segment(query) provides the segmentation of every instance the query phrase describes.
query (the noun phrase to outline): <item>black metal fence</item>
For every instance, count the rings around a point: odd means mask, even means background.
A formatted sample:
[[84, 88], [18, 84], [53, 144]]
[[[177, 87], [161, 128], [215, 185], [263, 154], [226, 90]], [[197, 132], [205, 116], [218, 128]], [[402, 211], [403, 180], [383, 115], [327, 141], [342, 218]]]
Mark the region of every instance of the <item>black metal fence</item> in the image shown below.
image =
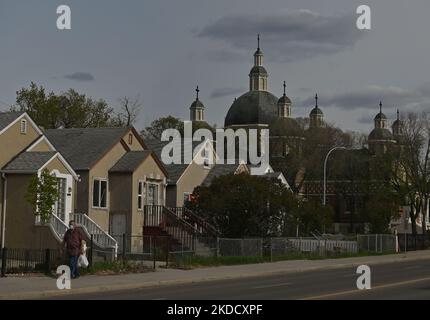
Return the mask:
[[7, 274], [17, 274], [39, 272], [43, 272], [48, 274], [55, 270], [58, 265], [67, 264], [65, 256], [59, 250], [45, 249], [27, 249], [5, 248], [0, 250], [1, 254], [1, 276], [3, 277]]
[[430, 248], [430, 236], [426, 234], [415, 234], [417, 235], [411, 234], [398, 234], [398, 238], [399, 250], [402, 251], [409, 251], [424, 250]]
[[194, 252], [174, 238], [166, 235], [154, 235], [132, 236], [125, 234], [121, 235], [114, 235], [113, 237], [118, 243], [118, 260], [125, 261], [141, 262], [154, 268], [158, 265], [166, 266], [173, 265], [182, 266], [189, 257], [193, 256]]

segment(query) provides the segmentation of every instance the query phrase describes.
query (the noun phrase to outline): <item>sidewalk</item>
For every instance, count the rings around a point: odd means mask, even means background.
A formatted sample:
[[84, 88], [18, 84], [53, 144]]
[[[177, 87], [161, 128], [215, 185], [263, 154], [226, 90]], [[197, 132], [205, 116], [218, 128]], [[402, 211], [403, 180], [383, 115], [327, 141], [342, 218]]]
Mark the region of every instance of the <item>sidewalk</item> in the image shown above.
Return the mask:
[[136, 274], [99, 276], [93, 275], [85, 276], [72, 281], [72, 290], [61, 290], [56, 289], [56, 279], [42, 276], [38, 277], [12, 277], [0, 278], [0, 299], [34, 299], [57, 295], [98, 292], [116, 290], [134, 289], [162, 285], [191, 283], [196, 282], [237, 278], [263, 276], [282, 273], [302, 272], [306, 271], [348, 267], [354, 268], [362, 264], [372, 265], [397, 262], [430, 259], [430, 250], [418, 251], [391, 255], [322, 260], [305, 260], [285, 261], [270, 263], [202, 268], [190, 270], [164, 269], [159, 269], [155, 272]]

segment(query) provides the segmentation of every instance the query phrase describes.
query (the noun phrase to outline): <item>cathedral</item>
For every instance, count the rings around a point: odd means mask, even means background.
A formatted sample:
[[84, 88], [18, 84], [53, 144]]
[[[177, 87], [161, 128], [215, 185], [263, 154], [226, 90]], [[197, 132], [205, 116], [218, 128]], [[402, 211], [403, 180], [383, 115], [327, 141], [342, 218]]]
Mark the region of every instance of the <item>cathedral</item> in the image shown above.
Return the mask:
[[[234, 100], [225, 117], [224, 128], [239, 129], [269, 129], [270, 153], [270, 164], [275, 170], [283, 173], [294, 192], [303, 198], [321, 200], [323, 192], [322, 171], [322, 164], [327, 153], [337, 142], [328, 140], [324, 141], [324, 137], [329, 135], [330, 130], [341, 130], [327, 126], [324, 117], [324, 113], [318, 103], [318, 95], [315, 95], [315, 105], [310, 108], [308, 120], [299, 122], [294, 116], [293, 103], [287, 95], [286, 82], [283, 83], [282, 94], [279, 98], [269, 91], [268, 79], [269, 75], [263, 63], [264, 54], [260, 46], [260, 39], [258, 36], [258, 45], [253, 57], [254, 62], [249, 74], [249, 91]], [[335, 225], [336, 231], [344, 231], [363, 230], [364, 222], [355, 219], [353, 213], [362, 209], [364, 205], [365, 192], [361, 191], [360, 178], [363, 182], [370, 174], [366, 166], [375, 155], [384, 154], [390, 150], [401, 148], [402, 142], [402, 123], [398, 110], [397, 117], [390, 128], [388, 119], [382, 111], [382, 102], [379, 102], [379, 110], [374, 119], [374, 128], [367, 137], [367, 147], [353, 150], [340, 150], [333, 155], [330, 161], [339, 163], [348, 162], [350, 158], [357, 163], [356, 167], [360, 168], [355, 177], [351, 177], [352, 169], [345, 167], [343, 173], [340, 168], [329, 174], [327, 182], [327, 201], [335, 211]], [[204, 105], [199, 99], [199, 88], [195, 99], [190, 108], [190, 119], [196, 127], [210, 128], [204, 118]], [[303, 163], [312, 158], [315, 167], [309, 166], [305, 169]], [[313, 139], [318, 142], [315, 144], [308, 143]], [[295, 160], [296, 170], [292, 168]]]
[[[240, 128], [249, 129], [269, 129], [270, 135], [270, 148], [271, 158], [284, 157], [294, 148], [301, 153], [301, 146], [306, 137], [305, 132], [317, 132], [325, 129], [324, 113], [318, 104], [318, 95], [315, 95], [315, 104], [310, 111], [308, 123], [305, 128], [297, 122], [293, 115], [293, 103], [286, 93], [286, 82], [283, 83], [283, 92], [280, 98], [269, 91], [268, 80], [269, 74], [263, 64], [264, 54], [260, 47], [260, 38], [258, 35], [258, 47], [254, 54], [254, 63], [249, 74], [249, 91], [234, 100], [225, 117], [224, 128], [236, 129]], [[402, 125], [399, 115], [392, 125], [392, 131], [388, 126], [388, 119], [382, 111], [382, 101], [379, 106], [379, 112], [374, 119], [374, 128], [368, 136], [368, 147], [370, 152], [374, 154], [384, 152], [394, 145], [401, 143]], [[196, 99], [190, 107], [190, 120], [193, 122], [193, 126], [211, 128], [204, 118], [204, 105], [199, 99], [199, 88], [196, 88]]]

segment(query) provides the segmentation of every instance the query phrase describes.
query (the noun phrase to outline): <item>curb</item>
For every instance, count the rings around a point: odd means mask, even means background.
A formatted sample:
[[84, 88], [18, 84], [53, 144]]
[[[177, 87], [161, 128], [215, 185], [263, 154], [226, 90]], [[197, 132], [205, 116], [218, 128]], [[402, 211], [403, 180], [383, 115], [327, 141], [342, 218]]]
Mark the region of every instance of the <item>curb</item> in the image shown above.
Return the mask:
[[[268, 276], [280, 274], [284, 274], [299, 273], [312, 271], [333, 270], [351, 267], [352, 268], [356, 267], [361, 262], [349, 262], [340, 264], [325, 266], [306, 267], [301, 269], [266, 271], [247, 273], [242, 273], [237, 275], [227, 276], [211, 276], [198, 278], [167, 280], [149, 281], [141, 283], [126, 284], [93, 286], [92, 287], [80, 288], [69, 290], [56, 290], [18, 293], [14, 294], [0, 295], [0, 300], [26, 300], [73, 295], [127, 290], [140, 289], [151, 287], [155, 287], [172, 285], [187, 284], [226, 280]], [[409, 258], [402, 255], [388, 261], [372, 261], [367, 264], [372, 265], [377, 265], [410, 261], [429, 260], [430, 256], [409, 257]]]

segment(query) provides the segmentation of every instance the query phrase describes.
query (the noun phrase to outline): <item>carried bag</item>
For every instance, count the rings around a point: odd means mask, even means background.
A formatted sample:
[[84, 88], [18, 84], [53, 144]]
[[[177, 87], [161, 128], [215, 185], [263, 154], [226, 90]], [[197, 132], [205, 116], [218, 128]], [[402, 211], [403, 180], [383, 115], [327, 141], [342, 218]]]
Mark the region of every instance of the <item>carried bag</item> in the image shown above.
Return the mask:
[[80, 267], [87, 268], [89, 264], [87, 257], [84, 255], [80, 255], [78, 259], [78, 267]]

